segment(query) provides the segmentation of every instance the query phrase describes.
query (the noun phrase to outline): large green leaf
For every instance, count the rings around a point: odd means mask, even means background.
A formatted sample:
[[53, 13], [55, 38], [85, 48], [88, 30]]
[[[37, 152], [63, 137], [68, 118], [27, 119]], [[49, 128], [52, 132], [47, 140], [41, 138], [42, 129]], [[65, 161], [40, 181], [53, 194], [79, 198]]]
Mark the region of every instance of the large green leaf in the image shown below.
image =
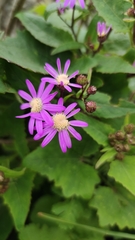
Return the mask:
[[70, 197], [74, 195], [79, 196], [80, 196], [87, 199], [90, 198], [93, 193], [95, 185], [99, 182], [99, 179], [96, 172], [92, 166], [86, 165], [79, 160], [79, 155], [78, 158], [76, 154], [71, 151], [70, 151], [65, 154], [62, 153], [59, 148], [58, 143], [56, 143], [55, 138], [49, 145], [44, 148], [39, 148], [32, 152], [24, 158], [24, 166], [28, 167], [34, 171], [39, 172], [41, 175], [46, 176], [51, 180], [54, 180], [56, 186], [62, 188], [63, 193], [65, 197]]
[[6, 240], [8, 239], [8, 235], [9, 235], [11, 231], [13, 226], [13, 222], [9, 212], [9, 210], [3, 203], [2, 198], [0, 198], [0, 239], [2, 240]]
[[44, 239], [51, 240], [53, 239], [58, 240], [62, 239], [66, 240], [70, 240], [71, 239], [69, 235], [62, 230], [57, 227], [55, 228], [48, 228], [47, 226], [43, 226], [39, 228], [37, 225], [33, 224], [30, 224], [28, 225], [22, 229], [21, 230], [19, 236], [19, 240], [38, 240], [36, 239], [42, 240], [46, 240]]
[[94, 139], [97, 143], [102, 145], [104, 146], [108, 145], [108, 137], [109, 133], [113, 132], [113, 131], [112, 127], [107, 124], [104, 123], [92, 117], [82, 113], [78, 113], [75, 117], [77, 120], [81, 120], [86, 122], [88, 123], [88, 127], [84, 128], [84, 131]]
[[69, 41], [71, 42], [65, 42], [63, 43], [52, 51], [51, 54], [52, 55], [54, 55], [58, 53], [64, 52], [68, 50], [73, 50], [80, 49], [85, 46], [84, 45], [84, 44], [73, 41]]
[[23, 227], [25, 221], [29, 210], [31, 197], [31, 193], [33, 182], [34, 174], [29, 171], [26, 171], [24, 175], [17, 179], [11, 182], [8, 189], [3, 196], [5, 204], [7, 204], [10, 209], [15, 225], [16, 229], [19, 230]]
[[21, 169], [23, 170], [18, 171], [12, 170], [3, 166], [0, 166], [0, 171], [2, 171], [3, 172], [5, 177], [10, 178], [14, 178], [19, 177], [23, 175], [25, 171], [25, 168]]
[[96, 59], [91, 57], [84, 56], [80, 58], [75, 60], [75, 61], [72, 62], [69, 70], [69, 73], [73, 73], [74, 71], [79, 70], [80, 75], [81, 74], [85, 74], [86, 73], [87, 75], [89, 70], [97, 65], [97, 63]]
[[135, 73], [135, 67], [134, 67], [128, 62], [126, 60], [119, 56], [114, 55], [110, 56], [102, 55], [103, 54], [98, 54], [95, 57], [96, 62], [97, 60], [98, 67], [97, 65], [96, 70], [97, 72], [106, 73], [110, 73], [108, 74], [115, 73]]
[[120, 183], [126, 188], [133, 194], [135, 195], [135, 165], [134, 156], [125, 156], [125, 157], [122, 161], [118, 161], [118, 160], [111, 163], [109, 172], [108, 173], [109, 176], [114, 178], [116, 181]]
[[71, 35], [67, 32], [61, 29], [54, 27], [50, 24], [46, 23], [46, 22], [43, 17], [37, 15], [29, 12], [25, 12], [17, 14], [17, 16], [22, 23], [25, 27], [34, 37], [35, 38], [41, 42], [51, 47], [56, 47], [56, 48], [62, 44], [67, 42], [72, 41], [72, 39]]
[[[135, 105], [133, 103], [123, 100], [122, 99], [118, 105], [111, 104], [110, 101], [111, 97], [105, 93], [97, 92], [96, 94], [87, 98], [87, 101], [92, 101], [96, 102], [96, 107], [97, 105], [96, 111], [91, 115], [101, 118], [109, 119], [110, 118], [116, 118], [124, 116], [128, 114], [132, 114], [135, 113]], [[83, 101], [80, 101], [78, 102], [81, 107], [85, 112], [85, 106], [83, 102]]]
[[126, 33], [128, 31], [128, 27], [126, 23], [123, 20], [125, 11], [131, 6], [130, 4], [125, 2], [122, 0], [112, 0], [114, 1], [108, 0], [103, 0], [101, 1], [97, 0], [93, 0], [93, 3], [100, 16], [101, 16], [106, 20], [107, 24], [107, 25], [111, 25], [113, 30], [117, 32], [122, 32]]
[[97, 213], [99, 217], [99, 221], [101, 226], [104, 227], [108, 225], [114, 226], [116, 223], [121, 229], [127, 227], [131, 228], [135, 228], [135, 223], [134, 225], [135, 219], [135, 209], [134, 205], [135, 201], [135, 198], [124, 189], [119, 188], [113, 189], [106, 187], [100, 187], [100, 188], [96, 190], [95, 195], [90, 202], [90, 206], [91, 206], [97, 209]]

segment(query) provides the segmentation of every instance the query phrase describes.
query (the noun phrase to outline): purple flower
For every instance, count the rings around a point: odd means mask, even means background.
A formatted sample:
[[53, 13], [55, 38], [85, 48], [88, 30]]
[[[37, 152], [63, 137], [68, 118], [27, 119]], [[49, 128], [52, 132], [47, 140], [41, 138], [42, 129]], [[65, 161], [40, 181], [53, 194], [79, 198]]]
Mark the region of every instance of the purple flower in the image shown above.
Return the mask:
[[[70, 8], [73, 8], [75, 6], [76, 2], [76, 0], [65, 0], [64, 3], [64, 7], [67, 7], [69, 5]], [[81, 8], [85, 8], [85, 4], [84, 0], [79, 0], [79, 5], [80, 3]], [[59, 0], [56, 0], [56, 2], [59, 2]]]
[[59, 58], [57, 59], [57, 63], [58, 73], [50, 64], [46, 63], [44, 69], [53, 77], [45, 77], [41, 79], [42, 81], [47, 82], [48, 82], [55, 85], [62, 86], [68, 91], [70, 92], [73, 90], [69, 87], [71, 86], [72, 87], [82, 88], [83, 87], [78, 84], [70, 83], [70, 79], [76, 76], [79, 72], [80, 71], [76, 71], [69, 76], [68, 76], [67, 72], [69, 68], [70, 64], [70, 60], [67, 60], [64, 67], [64, 71], [62, 73], [61, 67], [61, 63]]
[[[34, 140], [37, 140], [44, 137], [44, 139], [42, 142], [41, 146], [44, 147], [52, 140], [57, 133], [58, 133], [58, 138], [61, 150], [65, 153], [67, 150], [67, 149], [72, 147], [71, 138], [70, 139], [70, 134], [75, 138], [80, 141], [82, 138], [80, 134], [73, 128], [73, 126], [80, 127], [87, 127], [88, 125], [86, 122], [78, 120], [69, 120], [69, 118], [73, 116], [79, 112], [80, 110], [80, 108], [74, 109], [76, 107], [77, 103], [72, 103], [63, 111], [62, 112], [53, 114], [52, 119], [52, 123], [54, 123], [50, 125], [45, 123], [43, 132], [41, 135], [38, 133], [34, 136]], [[62, 106], [63, 104], [63, 100], [61, 97], [58, 102], [58, 104]]]
[[103, 37], [107, 35], [111, 29], [111, 27], [108, 27], [108, 29], [106, 28], [106, 24], [104, 21], [103, 23], [99, 22], [97, 24], [97, 33], [98, 37]]
[[[50, 101], [56, 96], [57, 92], [55, 92], [50, 94], [54, 86], [55, 85], [49, 84], [45, 89], [45, 82], [41, 82], [38, 89], [37, 93], [32, 83], [27, 79], [26, 82], [26, 84], [30, 93], [31, 94], [29, 94], [22, 90], [19, 90], [18, 93], [20, 96], [28, 102], [26, 103], [21, 104], [20, 108], [23, 110], [29, 108], [30, 108], [30, 112], [26, 114], [20, 116], [16, 116], [16, 118], [23, 118], [30, 117], [29, 123], [28, 124], [28, 128], [31, 135], [33, 134], [35, 127], [39, 134], [42, 134], [43, 130], [43, 120], [48, 123], [52, 123], [52, 119], [48, 112], [46, 111], [56, 112], [60, 112], [65, 109], [62, 105], [55, 104], [51, 104]], [[41, 120], [37, 119], [36, 120], [36, 115], [40, 115], [39, 114], [41, 115]]]

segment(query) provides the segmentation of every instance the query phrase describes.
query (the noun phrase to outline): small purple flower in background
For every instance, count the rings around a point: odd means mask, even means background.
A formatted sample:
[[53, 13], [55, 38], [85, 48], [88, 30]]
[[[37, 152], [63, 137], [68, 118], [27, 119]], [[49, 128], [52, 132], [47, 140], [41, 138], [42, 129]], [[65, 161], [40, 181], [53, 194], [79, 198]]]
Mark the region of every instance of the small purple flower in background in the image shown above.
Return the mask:
[[[52, 123], [52, 119], [48, 112], [47, 111], [57, 112], [61, 112], [65, 108], [61, 105], [55, 104], [51, 104], [50, 101], [56, 96], [57, 92], [50, 94], [54, 86], [55, 85], [49, 84], [45, 89], [45, 83], [43, 82], [40, 83], [37, 94], [32, 83], [27, 79], [26, 82], [26, 84], [30, 93], [31, 94], [29, 94], [22, 90], [19, 90], [18, 93], [21, 97], [27, 101], [29, 102], [21, 104], [20, 108], [23, 110], [29, 108], [31, 109], [29, 113], [20, 116], [16, 116], [16, 118], [23, 118], [30, 117], [28, 128], [31, 135], [33, 134], [35, 127], [37, 131], [40, 135], [43, 131], [43, 122], [42, 118], [44, 118], [44, 121], [50, 123]], [[41, 116], [41, 120], [37, 119], [36, 120], [36, 115], [39, 114], [39, 112]]]
[[62, 73], [61, 67], [61, 63], [59, 58], [57, 59], [57, 63], [58, 73], [50, 64], [46, 63], [44, 69], [53, 77], [45, 77], [41, 79], [42, 81], [51, 83], [52, 84], [64, 87], [67, 91], [71, 92], [73, 90], [69, 87], [71, 86], [72, 87], [82, 88], [82, 86], [78, 84], [70, 83], [70, 79], [75, 77], [79, 72], [78, 70], [73, 73], [69, 76], [68, 77], [67, 72], [69, 68], [70, 64], [70, 60], [67, 60], [64, 67], [64, 71]]
[[[77, 0], [65, 0], [64, 3], [64, 7], [70, 6], [68, 7], [73, 8], [75, 5]], [[79, 0], [79, 5], [80, 3], [81, 8], [85, 8], [85, 4], [84, 0]], [[59, 2], [59, 0], [56, 0], [56, 2]]]
[[108, 27], [107, 29], [106, 24], [104, 21], [103, 23], [99, 22], [97, 24], [97, 33], [98, 37], [104, 37], [108, 34], [111, 29], [111, 27]]
[[[77, 103], [72, 103], [63, 111], [62, 112], [53, 114], [52, 118], [53, 124], [50, 125], [46, 123], [44, 126], [44, 129], [42, 134], [41, 136], [38, 132], [34, 137], [34, 140], [38, 140], [44, 137], [44, 139], [42, 142], [41, 146], [44, 147], [52, 140], [57, 133], [58, 133], [58, 138], [60, 147], [63, 153], [64, 151], [64, 154], [67, 150], [67, 149], [72, 147], [72, 144], [71, 139], [69, 133], [75, 138], [80, 141], [82, 138], [80, 134], [73, 128], [73, 126], [80, 127], [87, 127], [88, 125], [86, 122], [78, 120], [69, 120], [69, 118], [73, 116], [79, 112], [80, 110], [80, 108], [74, 109], [76, 107]], [[62, 106], [63, 104], [63, 100], [61, 97], [58, 102], [58, 105]]]

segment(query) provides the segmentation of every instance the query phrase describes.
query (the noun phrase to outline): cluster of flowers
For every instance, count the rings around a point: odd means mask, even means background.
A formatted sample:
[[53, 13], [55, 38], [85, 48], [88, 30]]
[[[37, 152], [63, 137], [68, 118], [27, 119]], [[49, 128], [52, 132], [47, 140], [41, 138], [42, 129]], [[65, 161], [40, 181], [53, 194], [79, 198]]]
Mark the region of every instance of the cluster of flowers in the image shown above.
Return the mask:
[[[68, 77], [67, 72], [70, 65], [70, 60], [67, 60], [64, 67], [64, 71], [62, 72], [60, 59], [58, 57], [57, 61], [57, 65], [58, 71], [55, 70], [50, 64], [46, 63], [44, 67], [46, 71], [52, 77], [46, 77], [42, 78], [37, 93], [32, 83], [27, 79], [26, 84], [30, 93], [29, 94], [22, 90], [19, 90], [18, 93], [21, 97], [27, 101], [27, 103], [23, 103], [20, 107], [22, 110], [30, 108], [30, 112], [26, 114], [19, 116], [15, 116], [18, 118], [23, 118], [30, 117], [28, 125], [29, 134], [33, 135], [35, 131], [36, 133], [33, 140], [38, 140], [44, 138], [41, 144], [42, 147], [45, 147], [54, 137], [58, 132], [58, 138], [61, 150], [65, 153], [67, 149], [72, 147], [70, 135], [80, 141], [82, 138], [80, 134], [73, 128], [74, 126], [79, 127], [87, 127], [88, 125], [86, 122], [78, 120], [70, 120], [70, 118], [79, 112], [80, 108], [75, 109], [78, 103], [72, 103], [65, 108], [63, 98], [59, 98], [56, 105], [49, 102], [56, 96], [58, 92], [51, 93], [55, 85], [70, 92], [72, 91], [71, 87], [81, 88], [81, 85], [73, 83], [70, 83], [70, 79], [76, 76], [79, 71], [76, 71]], [[46, 82], [50, 83], [46, 87]]]

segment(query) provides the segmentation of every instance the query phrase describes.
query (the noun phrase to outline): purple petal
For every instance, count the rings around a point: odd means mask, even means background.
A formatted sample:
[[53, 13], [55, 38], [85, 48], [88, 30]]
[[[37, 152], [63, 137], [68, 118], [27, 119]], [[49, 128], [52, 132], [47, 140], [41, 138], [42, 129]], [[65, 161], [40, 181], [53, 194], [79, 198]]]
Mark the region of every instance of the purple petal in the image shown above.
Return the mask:
[[71, 104], [65, 109], [64, 114], [66, 115], [74, 109], [77, 105], [77, 103], [73, 103]]
[[31, 117], [28, 124], [28, 129], [30, 134], [33, 135], [34, 129], [34, 127], [35, 119]]
[[64, 102], [63, 98], [59, 98], [58, 103], [59, 105], [63, 105], [64, 103]]
[[30, 104], [28, 103], [24, 103], [20, 105], [20, 109], [23, 110], [29, 108], [30, 108]]
[[44, 77], [40, 79], [42, 80], [41, 81], [49, 82], [51, 84], [57, 85], [57, 81], [53, 78], [49, 77]]
[[36, 130], [39, 135], [41, 135], [43, 132], [43, 125], [42, 121], [36, 119]]
[[27, 88], [28, 86], [29, 91], [33, 97], [36, 97], [36, 91], [32, 83], [27, 79], [26, 82]]
[[75, 5], [75, 1], [77, 0], [73, 0], [71, 1], [70, 2], [70, 8], [73, 8]]
[[73, 116], [79, 112], [80, 110], [80, 108], [79, 108], [77, 109], [76, 109], [67, 115], [66, 116], [67, 119]]
[[24, 118], [29, 117], [31, 113], [27, 113], [29, 114], [19, 115], [21, 116], [16, 116], [16, 118]]
[[53, 139], [57, 132], [54, 128], [45, 138], [42, 143], [41, 146], [44, 147]]
[[66, 74], [70, 65], [70, 60], [67, 60], [64, 67], [64, 72], [62, 73]]
[[19, 90], [18, 93], [21, 97], [29, 102], [33, 99], [32, 98], [29, 94], [22, 90]]
[[85, 8], [85, 5], [84, 0], [79, 0], [80, 6], [83, 8]]
[[57, 91], [51, 94], [44, 100], [43, 99], [43, 104], [48, 103], [56, 96], [58, 92]]
[[78, 84], [70, 83], [69, 82], [69, 86], [78, 88], [82, 88], [82, 86]]
[[78, 70], [76, 71], [69, 76], [69, 81], [72, 77], [73, 78], [80, 72]]
[[61, 112], [65, 110], [65, 107], [61, 105], [55, 104], [46, 104], [44, 108], [46, 110], [54, 112]]
[[41, 97], [43, 93], [45, 86], [45, 82], [41, 81], [41, 82], [38, 89], [37, 97]]
[[68, 132], [67, 130], [64, 130], [62, 131], [63, 137], [67, 147], [70, 148], [72, 147], [72, 143]]
[[65, 0], [64, 3], [64, 7], [67, 7], [70, 2], [70, 0]]
[[42, 138], [48, 134], [52, 131], [52, 128], [50, 126], [49, 128], [45, 128], [42, 133], [42, 134], [37, 133], [34, 137], [34, 140], [38, 140]]
[[68, 92], [72, 92], [72, 90], [68, 85], [64, 85], [64, 87]]
[[61, 66], [61, 62], [59, 58], [57, 60], [57, 66], [59, 75], [60, 74], [62, 73]]
[[70, 120], [70, 125], [80, 127], [87, 127], [88, 125], [89, 124], [85, 122], [80, 120], [72, 120], [71, 122]]
[[72, 127], [70, 126], [69, 125], [68, 130], [73, 136], [75, 138], [79, 141], [83, 140], [82, 139], [81, 135]]
[[42, 101], [44, 101], [48, 96], [54, 87], [54, 85], [53, 84], [49, 84], [44, 91], [41, 97]]
[[64, 151], [64, 154], [67, 150], [67, 146], [66, 146], [62, 132], [60, 132], [62, 131], [58, 132], [58, 138], [60, 147], [63, 153]]
[[52, 118], [47, 111], [43, 110], [41, 111], [41, 115], [44, 121], [47, 122], [51, 127], [53, 124], [53, 119]]
[[58, 73], [57, 72], [50, 64], [46, 63], [44, 68], [49, 74], [55, 78], [57, 77]]

